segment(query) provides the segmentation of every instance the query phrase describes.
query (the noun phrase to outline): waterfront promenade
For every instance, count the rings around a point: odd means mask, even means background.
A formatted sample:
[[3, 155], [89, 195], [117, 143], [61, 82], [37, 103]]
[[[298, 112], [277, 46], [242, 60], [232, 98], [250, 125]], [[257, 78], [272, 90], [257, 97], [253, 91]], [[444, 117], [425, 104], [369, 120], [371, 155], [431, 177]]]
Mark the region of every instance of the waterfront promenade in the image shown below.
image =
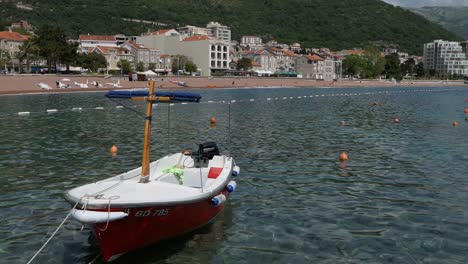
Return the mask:
[[[298, 78], [278, 78], [256, 77], [188, 77], [166, 76], [160, 76], [153, 79], [156, 81], [156, 88], [161, 89], [180, 89], [185, 88], [169, 81], [179, 81], [186, 82], [189, 88], [213, 88], [270, 87], [371, 87], [400, 86], [468, 86], [461, 81], [404, 81], [398, 84], [384, 80], [352, 80], [326, 81]], [[115, 77], [105, 78], [101, 76], [80, 76], [58, 75], [0, 75], [0, 94], [15, 94], [49, 92], [70, 92], [110, 90], [117, 89], [108, 83], [120, 83], [121, 89], [136, 88], [147, 88], [149, 84], [145, 81], [134, 81], [130, 82], [127, 77]], [[69, 84], [71, 88], [63, 89], [56, 88], [56, 82], [63, 79], [69, 79], [63, 84]], [[38, 85], [40, 82], [48, 85], [54, 89], [51, 90], [43, 90]], [[82, 83], [88, 82], [88, 88], [79, 88], [74, 84], [75, 82]], [[104, 87], [99, 89], [93, 85], [94, 80]]]

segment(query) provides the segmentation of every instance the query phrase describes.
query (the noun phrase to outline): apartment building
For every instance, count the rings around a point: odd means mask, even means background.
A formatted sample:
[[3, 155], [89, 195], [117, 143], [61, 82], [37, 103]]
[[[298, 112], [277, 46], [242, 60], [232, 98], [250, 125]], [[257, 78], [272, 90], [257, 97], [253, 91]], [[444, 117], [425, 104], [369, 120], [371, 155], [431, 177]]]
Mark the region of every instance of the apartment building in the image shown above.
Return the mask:
[[192, 26], [187, 26], [180, 28], [181, 32], [172, 29], [162, 30], [143, 35], [137, 38], [137, 43], [143, 45], [147, 48], [160, 50], [163, 53], [171, 56], [180, 55], [185, 55], [197, 65], [199, 73], [203, 76], [210, 76], [212, 72], [228, 70], [231, 61], [230, 54], [230, 32], [229, 28], [218, 23], [210, 22], [205, 29]]
[[117, 65], [120, 60], [126, 60], [130, 62], [134, 62], [134, 57], [128, 49], [120, 47], [114, 47], [99, 46], [92, 48], [91, 52], [92, 52], [103, 55], [106, 59], [107, 63], [107, 70], [116, 70], [120, 69]]
[[209, 36], [215, 39], [227, 42], [231, 42], [231, 32], [230, 28], [217, 22], [209, 22], [206, 27], [209, 33]]
[[153, 64], [157, 67], [155, 68], [160, 68], [160, 59], [161, 51], [157, 49], [152, 49], [146, 48], [143, 46], [132, 41], [128, 41], [121, 45], [119, 47], [123, 48], [129, 51], [129, 53], [133, 56], [135, 63], [139, 63], [142, 62], [145, 68], [149, 68], [149, 64]]
[[466, 51], [466, 43], [455, 42], [440, 40], [436, 40], [432, 42], [424, 44], [424, 53], [423, 60], [425, 68], [433, 71], [451, 74], [458, 74], [468, 76], [468, 59]]
[[5, 31], [0, 31], [0, 49], [8, 51], [11, 57], [15, 57], [13, 56], [19, 51], [19, 47], [23, 44], [24, 41], [29, 40], [30, 36], [23, 35], [19, 33], [15, 32]]
[[296, 62], [295, 67], [296, 71], [300, 74], [305, 78], [309, 78], [319, 80], [325, 80], [329, 81], [339, 79], [341, 78], [341, 60], [335, 57], [316, 54], [310, 55], [303, 55], [296, 58]]
[[79, 38], [79, 50], [84, 53], [89, 52], [95, 48], [99, 46], [102, 47], [118, 47], [118, 43], [116, 38], [115, 36], [101, 35], [91, 35], [87, 34], [89, 35], [80, 35]]
[[240, 46], [246, 49], [251, 50], [257, 50], [262, 49], [264, 45], [263, 46], [262, 40], [260, 37], [254, 36], [242, 36], [241, 39]]

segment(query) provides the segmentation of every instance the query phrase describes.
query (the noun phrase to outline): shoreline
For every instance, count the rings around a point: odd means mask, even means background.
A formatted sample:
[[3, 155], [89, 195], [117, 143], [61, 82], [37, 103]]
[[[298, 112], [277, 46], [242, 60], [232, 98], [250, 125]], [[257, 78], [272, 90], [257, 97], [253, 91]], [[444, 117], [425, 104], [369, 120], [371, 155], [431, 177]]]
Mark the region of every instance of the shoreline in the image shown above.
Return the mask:
[[[423, 80], [406, 80], [399, 83], [395, 83], [384, 80], [348, 80], [330, 81], [296, 78], [254, 77], [198, 77], [160, 76], [155, 78], [155, 88], [164, 90], [221, 89], [282, 88], [302, 87], [319, 88], [384, 87], [424, 87], [431, 86], [454, 87], [452, 86], [468, 87], [463, 81]], [[129, 82], [127, 77], [115, 77], [107, 78], [100, 76], [34, 75], [0, 75], [0, 95], [16, 95], [39, 94], [67, 93], [84, 92], [103, 92], [111, 90], [139, 88], [148, 88], [148, 81], [135, 81]], [[71, 88], [62, 89], [56, 88], [56, 81], [60, 81], [65, 78], [70, 80], [63, 83], [69, 84]], [[49, 90], [45, 90], [38, 87], [38, 83], [43, 83], [48, 85], [54, 89]], [[79, 88], [74, 84], [75, 82], [82, 83], [88, 83], [89, 88]], [[178, 81], [187, 83], [188, 87], [182, 87], [169, 81]], [[91, 84], [95, 81], [102, 84], [105, 88], [96, 88]], [[118, 80], [122, 88], [113, 87], [108, 83], [117, 83]]]

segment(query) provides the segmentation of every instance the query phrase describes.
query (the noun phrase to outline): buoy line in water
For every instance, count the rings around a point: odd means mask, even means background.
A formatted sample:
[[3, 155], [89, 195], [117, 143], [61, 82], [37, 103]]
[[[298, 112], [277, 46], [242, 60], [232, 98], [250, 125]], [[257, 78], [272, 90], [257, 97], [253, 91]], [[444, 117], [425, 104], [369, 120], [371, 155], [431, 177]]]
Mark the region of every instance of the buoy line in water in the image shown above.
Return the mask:
[[[255, 99], [254, 98], [241, 100], [229, 100], [213, 101], [201, 102], [198, 104], [224, 104], [247, 103], [257, 102], [274, 101], [284, 100], [307, 99], [321, 97], [336, 97], [355, 96], [389, 94], [387, 95], [403, 93], [424, 92], [438, 92], [461, 91], [465, 89], [419, 89], [417, 90], [397, 90], [372, 92], [348, 93], [341, 93], [319, 94], [296, 96], [284, 96]], [[4, 114], [0, 115], [0, 119], [6, 119], [13, 116], [27, 117], [27, 116], [43, 114], [52, 114], [68, 112], [97, 111], [119, 109], [126, 108], [120, 104], [114, 107], [106, 107], [101, 106], [82, 108], [84, 107], [75, 107], [68, 109], [47, 109], [40, 111], [22, 111], [15, 113]], [[172, 103], [167, 105], [170, 107], [177, 105], [186, 105], [189, 103], [184, 103], [176, 104]], [[140, 108], [143, 106], [141, 105], [131, 105], [127, 107]], [[152, 106], [158, 106], [157, 103]]]

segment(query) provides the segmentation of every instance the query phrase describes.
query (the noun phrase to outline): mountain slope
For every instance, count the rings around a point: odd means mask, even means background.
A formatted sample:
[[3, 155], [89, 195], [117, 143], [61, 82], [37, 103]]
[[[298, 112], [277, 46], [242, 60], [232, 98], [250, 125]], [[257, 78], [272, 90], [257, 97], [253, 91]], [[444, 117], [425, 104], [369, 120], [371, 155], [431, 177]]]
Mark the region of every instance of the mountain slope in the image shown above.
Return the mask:
[[357, 47], [364, 47], [374, 41], [399, 44], [401, 49], [421, 55], [423, 43], [438, 39], [461, 39], [458, 36], [410, 11], [390, 5], [378, 0], [239, 0], [122, 0], [118, 1], [104, 0], [97, 2], [93, 0], [22, 0], [23, 4], [31, 4], [32, 11], [22, 10], [13, 8], [13, 4], [0, 4], [0, 17], [7, 19], [29, 19], [34, 25], [56, 23], [64, 27], [68, 33], [76, 37], [79, 33], [104, 34], [122, 33], [129, 34], [139, 34], [147, 31], [148, 27], [154, 28], [157, 26], [125, 21], [122, 18], [141, 19], [160, 22], [172, 26], [189, 24], [203, 26], [210, 21], [218, 21], [231, 27], [234, 40], [245, 34], [255, 34], [267, 39], [273, 38], [286, 43], [299, 42], [305, 47], [328, 47], [334, 50]]
[[414, 12], [423, 16], [432, 21], [441, 25], [447, 29], [458, 34], [462, 36], [466, 39], [468, 39], [468, 7], [424, 7], [420, 8], [410, 9]]

